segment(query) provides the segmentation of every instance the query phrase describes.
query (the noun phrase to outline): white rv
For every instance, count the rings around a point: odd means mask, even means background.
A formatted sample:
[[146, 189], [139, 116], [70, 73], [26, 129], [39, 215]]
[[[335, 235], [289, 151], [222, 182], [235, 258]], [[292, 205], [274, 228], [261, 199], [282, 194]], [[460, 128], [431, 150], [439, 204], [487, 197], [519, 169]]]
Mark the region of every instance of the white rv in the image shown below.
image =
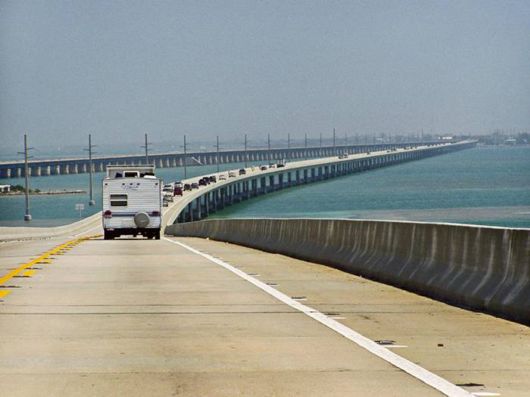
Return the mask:
[[136, 237], [140, 233], [143, 237], [160, 239], [162, 195], [162, 181], [154, 175], [155, 166], [107, 166], [107, 174], [103, 181], [103, 212], [104, 239], [111, 239], [124, 235], [132, 235]]

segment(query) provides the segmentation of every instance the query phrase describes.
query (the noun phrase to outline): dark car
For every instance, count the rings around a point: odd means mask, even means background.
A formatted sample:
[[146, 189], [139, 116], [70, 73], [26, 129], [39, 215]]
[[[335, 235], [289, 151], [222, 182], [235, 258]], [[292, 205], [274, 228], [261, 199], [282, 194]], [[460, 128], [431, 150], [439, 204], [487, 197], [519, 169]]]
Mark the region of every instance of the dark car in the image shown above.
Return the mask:
[[246, 170], [244, 169], [240, 169], [239, 171], [239, 175], [245, 175], [246, 174]]
[[184, 184], [183, 189], [184, 191], [188, 191], [192, 189], [190, 184]]
[[267, 170], [269, 168], [265, 165], [261, 165], [263, 166], [260, 166], [260, 170], [263, 171]]
[[179, 186], [175, 187], [174, 191], [174, 195], [182, 196], [183, 194], [183, 188]]
[[197, 189], [199, 188], [199, 184], [195, 182], [191, 184], [191, 189]]
[[201, 178], [198, 183], [199, 186], [206, 186], [207, 184], [206, 180], [205, 178]]
[[210, 182], [215, 183], [217, 182], [217, 180], [216, 176], [210, 176], [209, 179]]

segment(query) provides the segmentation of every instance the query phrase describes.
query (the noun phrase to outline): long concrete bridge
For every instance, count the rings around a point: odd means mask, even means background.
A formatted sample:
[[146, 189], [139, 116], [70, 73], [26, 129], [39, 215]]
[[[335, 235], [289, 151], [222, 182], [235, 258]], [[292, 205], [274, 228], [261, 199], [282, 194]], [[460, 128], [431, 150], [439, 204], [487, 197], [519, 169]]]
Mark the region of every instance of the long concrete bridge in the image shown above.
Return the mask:
[[[272, 161], [281, 159], [290, 160], [295, 160], [333, 156], [340, 154], [351, 154], [416, 146], [420, 145], [414, 141], [409, 143], [346, 145], [315, 147], [274, 148], [270, 149], [225, 150], [218, 153], [213, 151], [205, 152], [173, 153], [159, 153], [149, 155], [149, 161], [158, 168], [166, 168], [187, 166], [206, 165], [262, 161]], [[68, 158], [64, 159], [31, 160], [28, 163], [28, 174], [32, 176], [43, 176], [85, 173], [89, 172], [90, 166], [89, 158]], [[92, 162], [92, 168], [94, 172], [104, 172], [108, 165], [132, 165], [145, 164], [145, 155], [123, 155], [117, 156], [93, 157]], [[24, 161], [14, 161], [12, 162], [0, 162], [0, 178], [24, 177]], [[426, 144], [435, 144], [440, 142], [436, 141]]]
[[[161, 241], [137, 239], [102, 240], [99, 214], [71, 225], [41, 230], [33, 228], [0, 228], [0, 308], [0, 378], [3, 396], [59, 395], [209, 396], [375, 395], [410, 396], [526, 396], [530, 387], [530, 331], [528, 326], [469, 310], [428, 298], [418, 285], [451, 292], [471, 306], [485, 297], [507, 307], [519, 306], [524, 315], [529, 296], [528, 250], [530, 230], [453, 225], [342, 220], [202, 220], [221, 200], [223, 188], [235, 201], [287, 185], [291, 173], [291, 184], [318, 180], [321, 171], [323, 178], [376, 166], [396, 164], [412, 152], [418, 158], [462, 148], [424, 147], [413, 150], [358, 154], [344, 159], [332, 158], [292, 163], [283, 168], [267, 170], [265, 183], [260, 186], [258, 170], [247, 169], [249, 173], [187, 193], [164, 212], [166, 235]], [[394, 280], [412, 280], [396, 288]]]

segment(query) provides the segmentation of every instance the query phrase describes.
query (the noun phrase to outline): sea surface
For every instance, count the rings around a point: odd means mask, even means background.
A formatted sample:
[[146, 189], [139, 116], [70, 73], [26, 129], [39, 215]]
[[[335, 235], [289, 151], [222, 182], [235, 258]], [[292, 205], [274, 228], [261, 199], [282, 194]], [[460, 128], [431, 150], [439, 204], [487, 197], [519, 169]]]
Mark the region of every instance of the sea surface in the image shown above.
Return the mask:
[[[228, 208], [213, 215], [218, 218], [280, 217], [285, 218], [309, 217], [314, 218], [385, 219], [474, 224], [530, 228], [530, 146], [518, 147], [481, 147], [365, 172], [284, 190], [256, 198]], [[97, 173], [94, 177], [94, 194], [96, 206], [88, 207], [88, 194], [47, 196], [31, 196], [31, 226], [53, 226], [69, 223], [79, 219], [80, 215], [75, 209], [75, 203], [85, 203], [81, 218], [101, 210], [101, 183], [104, 173]], [[76, 189], [88, 190], [88, 174], [31, 178], [31, 187], [43, 190]], [[23, 221], [24, 209], [24, 196], [0, 197], [0, 226], [29, 226]], [[183, 168], [158, 169], [156, 173], [166, 181], [183, 179]], [[188, 176], [196, 176], [216, 172], [216, 166], [188, 167]], [[0, 179], [0, 184], [23, 184], [23, 179]], [[223, 164], [221, 169], [241, 168], [242, 164]]]
[[228, 208], [215, 214], [216, 218], [325, 218], [399, 220], [458, 223], [530, 228], [530, 146], [518, 147], [479, 147], [398, 165], [346, 176], [277, 192], [256, 198]]

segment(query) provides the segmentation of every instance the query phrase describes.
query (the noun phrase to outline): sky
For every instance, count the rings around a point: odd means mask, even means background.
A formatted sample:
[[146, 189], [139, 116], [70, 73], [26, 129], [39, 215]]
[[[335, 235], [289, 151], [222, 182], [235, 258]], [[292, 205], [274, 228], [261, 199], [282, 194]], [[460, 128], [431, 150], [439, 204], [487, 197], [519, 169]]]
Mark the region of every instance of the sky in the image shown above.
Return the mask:
[[56, 147], [84, 144], [89, 132], [100, 146], [142, 143], [144, 132], [154, 144], [180, 142], [185, 133], [190, 141], [238, 139], [246, 133], [254, 143], [268, 135], [294, 137], [330, 135], [335, 127], [339, 136], [419, 133], [447, 134], [460, 133], [488, 133], [496, 129], [530, 130], [530, 1], [331, 1], [116, 1], [0, 0], [0, 137], [4, 152], [21, 148], [23, 133], [27, 133], [33, 147]]

